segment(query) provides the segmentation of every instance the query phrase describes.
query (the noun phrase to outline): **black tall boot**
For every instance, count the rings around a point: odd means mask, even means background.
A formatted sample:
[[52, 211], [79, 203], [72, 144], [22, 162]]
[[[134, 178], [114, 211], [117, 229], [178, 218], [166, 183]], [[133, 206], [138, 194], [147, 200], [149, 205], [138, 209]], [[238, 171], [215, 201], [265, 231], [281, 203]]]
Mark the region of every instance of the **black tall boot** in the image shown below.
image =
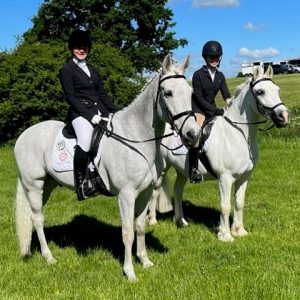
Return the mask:
[[79, 201], [83, 200], [95, 194], [96, 194], [97, 190], [94, 188], [90, 181], [86, 179], [87, 169], [88, 160], [89, 156], [88, 152], [85, 152], [81, 147], [77, 145], [75, 149], [74, 160], [74, 174], [75, 190], [77, 194], [77, 197]]
[[190, 148], [189, 151], [189, 170], [190, 182], [193, 183], [198, 183], [202, 181], [203, 181], [203, 176], [198, 168], [198, 153], [199, 149], [197, 148]]

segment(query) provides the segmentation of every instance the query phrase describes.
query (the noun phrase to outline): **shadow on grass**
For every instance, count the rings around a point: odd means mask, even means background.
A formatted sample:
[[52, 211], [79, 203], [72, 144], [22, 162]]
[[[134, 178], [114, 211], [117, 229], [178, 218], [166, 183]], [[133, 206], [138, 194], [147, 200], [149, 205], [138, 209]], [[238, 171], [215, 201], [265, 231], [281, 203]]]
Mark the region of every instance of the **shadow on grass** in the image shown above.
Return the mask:
[[[44, 229], [47, 241], [52, 241], [60, 247], [62, 248], [67, 247], [74, 247], [79, 255], [87, 255], [92, 250], [102, 249], [106, 250], [122, 263], [124, 259], [124, 246], [122, 241], [121, 226], [115, 226], [100, 221], [93, 217], [82, 215], [76, 215], [69, 223], [65, 224], [52, 226]], [[146, 233], [146, 243], [147, 249], [151, 248], [155, 251], [161, 253], [168, 251], [168, 249], [161, 244], [159, 240], [150, 233]], [[39, 241], [35, 232], [33, 233], [32, 246], [33, 251], [40, 251]], [[135, 256], [136, 248], [136, 238], [133, 247], [133, 256]]]
[[[216, 231], [220, 221], [220, 211], [217, 210], [212, 208], [205, 207], [194, 205], [191, 201], [187, 200], [185, 200], [182, 202], [184, 218], [189, 222], [191, 222], [195, 224], [202, 224], [207, 227], [210, 231]], [[172, 220], [174, 214], [174, 211], [162, 214], [161, 213], [157, 213], [157, 219], [170, 219]]]

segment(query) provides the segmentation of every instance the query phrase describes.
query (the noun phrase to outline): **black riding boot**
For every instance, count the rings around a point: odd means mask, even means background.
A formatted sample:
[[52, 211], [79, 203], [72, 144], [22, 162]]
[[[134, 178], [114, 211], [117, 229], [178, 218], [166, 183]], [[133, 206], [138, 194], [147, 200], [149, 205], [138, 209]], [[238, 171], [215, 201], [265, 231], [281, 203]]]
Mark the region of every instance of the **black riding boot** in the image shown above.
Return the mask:
[[93, 186], [90, 181], [86, 179], [87, 169], [88, 160], [89, 154], [83, 150], [82, 150], [80, 146], [77, 145], [75, 149], [74, 160], [74, 174], [75, 190], [77, 194], [77, 197], [79, 201], [83, 200], [95, 194], [97, 191]]
[[198, 153], [199, 149], [197, 148], [190, 148], [189, 151], [189, 170], [190, 182], [193, 183], [198, 183], [202, 181], [203, 181], [203, 176], [199, 170], [198, 167]]

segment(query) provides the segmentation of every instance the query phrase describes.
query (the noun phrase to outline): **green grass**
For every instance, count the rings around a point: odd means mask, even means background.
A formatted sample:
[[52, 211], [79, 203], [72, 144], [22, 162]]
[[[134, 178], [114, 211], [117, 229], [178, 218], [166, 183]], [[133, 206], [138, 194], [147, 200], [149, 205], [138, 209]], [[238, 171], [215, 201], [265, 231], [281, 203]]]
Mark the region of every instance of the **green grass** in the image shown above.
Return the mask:
[[[26, 261], [20, 259], [15, 230], [14, 209], [15, 188], [17, 172], [13, 156], [13, 148], [8, 146], [0, 148], [0, 179], [1, 183], [0, 206], [0, 242], [0, 299], [107, 299], [283, 299], [299, 299], [300, 291], [300, 246], [299, 242], [300, 230], [299, 206], [300, 188], [300, 166], [298, 133], [291, 126], [285, 129], [273, 129], [267, 133], [259, 132], [260, 159], [247, 189], [245, 211], [245, 225], [250, 234], [243, 238], [238, 238], [232, 243], [223, 243], [217, 240], [216, 234], [219, 221], [219, 200], [217, 182], [207, 182], [197, 185], [187, 184], [184, 195], [184, 214], [189, 223], [189, 227], [177, 229], [172, 221], [172, 213], [158, 216], [159, 223], [153, 227], [148, 226], [146, 238], [149, 257], [156, 264], [153, 268], [145, 269], [135, 260], [134, 267], [139, 281], [134, 284], [128, 282], [122, 272], [123, 256], [124, 248], [121, 239], [121, 228], [116, 198], [98, 197], [81, 202], [77, 201], [74, 193], [64, 188], [57, 188], [45, 208], [45, 231], [51, 250], [58, 261], [55, 265], [47, 266], [41, 256], [36, 235], [33, 236], [33, 257]], [[299, 107], [299, 75], [277, 76], [275, 80], [281, 88], [283, 101], [296, 112]], [[238, 78], [229, 83], [230, 87], [241, 83], [244, 79]], [[285, 136], [277, 133], [286, 131]]]
[[157, 226], [147, 228], [147, 244], [150, 258], [156, 265], [150, 269], [143, 269], [138, 262], [134, 263], [139, 282], [135, 284], [130, 284], [122, 273], [123, 249], [117, 203], [115, 198], [99, 197], [81, 202], [77, 202], [74, 193], [63, 188], [58, 188], [45, 207], [45, 230], [50, 247], [59, 263], [48, 267], [40, 256], [36, 235], [33, 240], [33, 257], [24, 263], [19, 256], [14, 225], [14, 202], [16, 170], [11, 147], [0, 148], [1, 160], [1, 168], [0, 173], [2, 185], [0, 200], [1, 224], [0, 264], [1, 268], [0, 287], [0, 299], [101, 299], [299, 299], [300, 291], [299, 281], [300, 265], [299, 238], [300, 234], [299, 203], [300, 188], [298, 184], [300, 163], [298, 140], [266, 139], [260, 143], [260, 162], [251, 179], [247, 193], [245, 212], [245, 223], [249, 233], [248, 237], [236, 239], [233, 243], [223, 243], [217, 240], [216, 235], [219, 218], [219, 201], [216, 182], [208, 182], [198, 185], [187, 185], [184, 196], [184, 212], [190, 226], [178, 230], [172, 222], [172, 214], [159, 215], [159, 222]]

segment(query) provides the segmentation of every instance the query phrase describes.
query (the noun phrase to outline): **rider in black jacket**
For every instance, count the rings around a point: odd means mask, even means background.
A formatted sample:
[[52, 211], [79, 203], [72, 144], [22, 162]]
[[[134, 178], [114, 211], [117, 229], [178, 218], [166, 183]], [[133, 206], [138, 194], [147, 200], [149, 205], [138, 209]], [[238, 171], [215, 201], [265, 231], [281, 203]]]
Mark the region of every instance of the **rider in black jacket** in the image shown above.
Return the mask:
[[[215, 116], [221, 116], [224, 114], [224, 110], [216, 106], [215, 99], [216, 95], [220, 91], [225, 102], [231, 96], [223, 73], [218, 70], [223, 52], [221, 44], [216, 41], [209, 41], [203, 46], [202, 55], [206, 63], [206, 64], [196, 71], [194, 72], [192, 80], [193, 91], [192, 102], [192, 108], [195, 113], [198, 125], [202, 126], [205, 119], [209, 119]], [[192, 147], [189, 152], [190, 170], [190, 181], [194, 183], [202, 181], [203, 177], [198, 168], [198, 149]]]
[[76, 191], [78, 200], [82, 200], [95, 193], [95, 190], [86, 179], [87, 167], [92, 136], [94, 127], [100, 122], [102, 117], [107, 117], [110, 113], [114, 113], [116, 109], [111, 99], [105, 91], [103, 85], [100, 75], [96, 68], [86, 62], [86, 58], [91, 50], [92, 44], [91, 38], [88, 32], [81, 30], [74, 30], [71, 34], [69, 39], [68, 46], [73, 57], [60, 69], [59, 76], [64, 94], [70, 106], [68, 112], [67, 121], [72, 123], [76, 136], [76, 147], [74, 157], [74, 178]]

